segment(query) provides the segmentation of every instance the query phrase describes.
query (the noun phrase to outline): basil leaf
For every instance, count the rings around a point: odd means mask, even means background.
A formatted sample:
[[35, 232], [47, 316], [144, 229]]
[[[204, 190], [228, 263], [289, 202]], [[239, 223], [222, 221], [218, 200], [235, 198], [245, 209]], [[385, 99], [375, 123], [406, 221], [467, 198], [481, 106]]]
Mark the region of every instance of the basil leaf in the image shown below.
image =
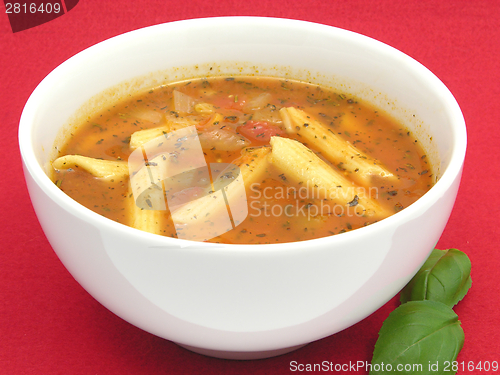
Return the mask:
[[427, 300], [431, 300], [441, 302], [451, 307], [457, 304], [465, 295], [471, 286], [472, 282], [470, 275], [471, 269], [471, 263], [466, 254], [456, 249], [442, 250], [434, 249], [427, 260], [421, 268], [408, 284], [401, 292], [400, 299], [403, 304], [408, 301]]
[[428, 301], [411, 301], [401, 305], [393, 311], [385, 321], [379, 333], [379, 337], [376, 343], [369, 375], [393, 373], [401, 374], [432, 373], [433, 375], [444, 374], [450, 374], [451, 367], [447, 365], [456, 359], [464, 343], [464, 334], [457, 316], [451, 308], [439, 302]]

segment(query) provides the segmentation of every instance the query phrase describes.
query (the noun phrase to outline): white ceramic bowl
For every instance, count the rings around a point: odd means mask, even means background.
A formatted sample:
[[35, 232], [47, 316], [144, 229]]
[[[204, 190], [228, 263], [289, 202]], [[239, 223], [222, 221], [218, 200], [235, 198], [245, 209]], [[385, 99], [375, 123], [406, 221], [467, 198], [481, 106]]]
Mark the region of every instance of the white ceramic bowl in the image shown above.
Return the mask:
[[[333, 27], [292, 20], [246, 17], [230, 17], [181, 21], [141, 29], [99, 43], [64, 62], [44, 79], [29, 98], [20, 120], [19, 139], [27, 184], [33, 205], [46, 235], [57, 255], [78, 282], [103, 305], [133, 325], [198, 352], [228, 358], [258, 358], [280, 354], [337, 332], [363, 319], [388, 301], [410, 280], [437, 242], [446, 224], [457, 194], [466, 147], [466, 131], [462, 114], [452, 94], [431, 72], [410, 57], [373, 39]], [[416, 134], [429, 155], [439, 180], [432, 189], [414, 204], [389, 218], [364, 228], [331, 237], [296, 243], [269, 245], [217, 245], [166, 238], [135, 230], [109, 220], [83, 207], [61, 192], [43, 172], [58, 133], [78, 109], [82, 114], [109, 100], [97, 94], [111, 87], [107, 92], [113, 99], [152, 84], [183, 78], [219, 73], [249, 73], [278, 75], [332, 85], [375, 103], [402, 120]]]

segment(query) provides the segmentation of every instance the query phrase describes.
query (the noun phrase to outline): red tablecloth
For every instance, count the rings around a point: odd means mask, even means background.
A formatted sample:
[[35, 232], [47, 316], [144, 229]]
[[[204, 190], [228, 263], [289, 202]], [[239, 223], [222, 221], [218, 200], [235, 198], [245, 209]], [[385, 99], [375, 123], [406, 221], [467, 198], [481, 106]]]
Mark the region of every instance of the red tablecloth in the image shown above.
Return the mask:
[[[245, 362], [214, 359], [191, 353], [170, 342], [142, 331], [119, 318], [98, 303], [78, 285], [62, 265], [50, 247], [35, 217], [24, 182], [17, 142], [18, 121], [24, 105], [33, 89], [51, 70], [68, 58], [89, 46], [118, 34], [158, 23], [189, 18], [229, 15], [253, 15], [283, 17], [312, 21], [344, 28], [370, 36], [397, 48], [424, 64], [446, 84], [459, 102], [468, 126], [469, 145], [462, 183], [454, 211], [438, 246], [444, 248], [456, 247], [468, 253], [473, 265], [473, 285], [466, 298], [455, 307], [465, 332], [465, 345], [457, 360], [468, 362], [500, 361], [500, 292], [499, 178], [500, 68], [500, 1], [383, 1], [256, 0], [180, 1], [165, 0], [131, 1], [81, 0], [71, 11], [53, 21], [16, 33], [12, 32], [5, 9], [0, 6], [0, 79], [1, 173], [2, 209], [0, 231], [0, 374], [283, 374], [292, 372], [291, 361], [304, 364], [328, 361], [337, 364], [371, 360], [380, 325], [398, 303], [395, 298], [365, 320], [335, 335], [315, 342], [296, 352], [270, 359]], [[477, 370], [458, 373], [487, 373]], [[344, 372], [363, 374], [361, 370]]]

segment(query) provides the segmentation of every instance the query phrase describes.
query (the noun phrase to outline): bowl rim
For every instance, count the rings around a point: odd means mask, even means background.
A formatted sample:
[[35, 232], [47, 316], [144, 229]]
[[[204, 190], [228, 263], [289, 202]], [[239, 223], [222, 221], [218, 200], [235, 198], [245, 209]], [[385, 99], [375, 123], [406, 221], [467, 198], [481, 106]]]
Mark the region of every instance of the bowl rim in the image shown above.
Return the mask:
[[[164, 242], [165, 247], [173, 247], [230, 250], [242, 249], [254, 252], [258, 249], [264, 251], [283, 251], [295, 246], [307, 248], [326, 243], [347, 241], [353, 236], [367, 235], [398, 222], [405, 222], [423, 207], [431, 204], [433, 200], [443, 195], [461, 173], [466, 153], [467, 137], [465, 121], [459, 105], [450, 91], [439, 78], [418, 61], [389, 45], [365, 35], [333, 26], [308, 21], [270, 17], [242, 16], [225, 16], [219, 17], [194, 18], [158, 24], [126, 32], [97, 43], [83, 50], [66, 60], [54, 69], [39, 83], [26, 102], [21, 115], [18, 132], [19, 147], [24, 168], [43, 192], [65, 210], [85, 221], [94, 223], [101, 228], [108, 228], [116, 232], [143, 238], [145, 244]], [[167, 32], [192, 27], [208, 27], [219, 26], [221, 22], [248, 27], [256, 23], [260, 25], [288, 27], [331, 34], [338, 38], [347, 39], [367, 45], [392, 59], [405, 57], [407, 66], [438, 93], [446, 105], [445, 109], [454, 130], [450, 159], [440, 178], [424, 195], [411, 205], [389, 217], [362, 228], [347, 232], [330, 236], [301, 241], [270, 244], [232, 244], [199, 242], [161, 236], [145, 232], [114, 221], [96, 213], [77, 202], [61, 191], [50, 179], [38, 161], [33, 148], [33, 123], [39, 99], [57, 77], [67, 69], [71, 69], [82, 57], [96, 53], [110, 45], [119, 45], [131, 37], [137, 37], [144, 33]]]

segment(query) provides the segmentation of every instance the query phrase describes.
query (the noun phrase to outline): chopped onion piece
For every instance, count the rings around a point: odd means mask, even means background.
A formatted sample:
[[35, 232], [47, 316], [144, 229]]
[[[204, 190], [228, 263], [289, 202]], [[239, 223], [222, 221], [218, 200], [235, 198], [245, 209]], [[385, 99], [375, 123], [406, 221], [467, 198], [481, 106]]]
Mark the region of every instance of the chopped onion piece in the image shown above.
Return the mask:
[[164, 114], [160, 112], [154, 110], [148, 109], [139, 109], [132, 111], [130, 114], [131, 116], [140, 120], [149, 122], [157, 124], [163, 121], [164, 119]]
[[176, 90], [174, 90], [173, 93], [174, 109], [176, 112], [183, 113], [193, 113], [196, 102], [195, 99], [188, 95], [183, 93]]
[[267, 106], [272, 98], [272, 95], [269, 93], [262, 93], [257, 96], [252, 98], [246, 102], [244, 106], [244, 110], [253, 110], [253, 111], [261, 109]]
[[252, 120], [257, 121], [263, 121], [274, 124], [279, 125], [283, 123], [282, 117], [276, 107], [271, 105], [255, 112], [252, 117]]

